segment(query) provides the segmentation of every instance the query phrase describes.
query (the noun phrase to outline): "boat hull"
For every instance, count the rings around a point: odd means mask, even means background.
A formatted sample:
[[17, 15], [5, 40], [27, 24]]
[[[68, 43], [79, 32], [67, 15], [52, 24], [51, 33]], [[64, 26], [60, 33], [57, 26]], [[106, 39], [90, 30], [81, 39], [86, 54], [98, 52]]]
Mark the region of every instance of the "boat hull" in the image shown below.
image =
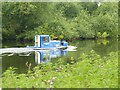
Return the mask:
[[48, 50], [61, 49], [67, 49], [67, 46], [59, 46], [59, 47], [47, 48], [41, 48], [35, 47], [32, 49], [37, 50]]

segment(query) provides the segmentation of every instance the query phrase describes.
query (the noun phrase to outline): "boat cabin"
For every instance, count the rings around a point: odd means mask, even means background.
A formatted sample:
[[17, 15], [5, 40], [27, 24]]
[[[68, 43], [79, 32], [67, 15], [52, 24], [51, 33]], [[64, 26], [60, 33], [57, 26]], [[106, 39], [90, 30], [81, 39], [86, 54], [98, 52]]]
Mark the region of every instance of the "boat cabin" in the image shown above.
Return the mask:
[[69, 44], [65, 41], [55, 40], [51, 40], [49, 35], [36, 35], [35, 38], [35, 47], [40, 48], [47, 48], [60, 47], [62, 46], [67, 47], [68, 45]]

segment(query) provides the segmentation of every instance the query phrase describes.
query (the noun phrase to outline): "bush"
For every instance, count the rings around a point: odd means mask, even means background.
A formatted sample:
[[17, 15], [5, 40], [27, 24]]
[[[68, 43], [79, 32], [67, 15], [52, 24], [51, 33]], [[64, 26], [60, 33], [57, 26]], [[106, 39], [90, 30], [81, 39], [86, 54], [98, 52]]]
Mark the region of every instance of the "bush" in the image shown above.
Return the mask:
[[[72, 57], [68, 58], [64, 59], [66, 60], [58, 59], [56, 63], [52, 63], [50, 62], [46, 63], [42, 63], [33, 68], [33, 70], [28, 72], [27, 74], [19, 74], [15, 73], [15, 69], [14, 68], [10, 68], [3, 73], [2, 82], [3, 80], [2, 88], [42, 88], [118, 88], [118, 52], [112, 52], [103, 58], [96, 54], [95, 51], [91, 50], [87, 55], [86, 53], [80, 54], [80, 55], [77, 60]], [[68, 62], [66, 63], [64, 65], [64, 62]]]

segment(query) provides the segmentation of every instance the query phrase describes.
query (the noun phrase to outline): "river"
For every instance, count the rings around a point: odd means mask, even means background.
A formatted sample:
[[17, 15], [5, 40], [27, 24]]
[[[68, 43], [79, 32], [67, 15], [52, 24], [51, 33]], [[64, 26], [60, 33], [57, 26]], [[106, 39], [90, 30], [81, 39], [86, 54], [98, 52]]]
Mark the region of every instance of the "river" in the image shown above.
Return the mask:
[[[109, 39], [110, 40], [105, 39], [101, 39], [97, 40], [78, 40], [70, 42], [69, 41], [69, 45], [77, 46], [77, 51], [58, 51], [60, 50], [53, 52], [47, 52], [47, 53], [44, 58], [42, 58], [44, 57], [39, 55], [43, 55], [46, 53], [42, 52], [34, 52], [36, 51], [26, 53], [14, 54], [4, 54], [0, 55], [2, 56], [2, 72], [3, 72], [10, 67], [14, 67], [17, 68], [17, 73], [26, 73], [27, 69], [28, 71], [28, 66], [31, 65], [31, 68], [37, 65], [42, 62], [46, 63], [49, 62], [53, 62], [55, 63], [57, 59], [55, 58], [62, 58], [64, 60], [68, 59], [70, 57], [76, 58], [77, 59], [80, 55], [80, 54], [84, 53], [88, 53], [92, 50], [93, 50], [102, 57], [106, 56], [107, 55], [111, 52], [119, 50], [118, 49], [118, 41], [115, 39], [111, 39], [113, 40]], [[3, 42], [2, 45], [3, 48], [18, 47], [24, 47], [28, 45], [32, 45], [33, 47], [34, 43], [34, 42], [25, 43], [21, 43], [12, 41], [6, 41], [8, 42]], [[39, 60], [42, 59], [42, 61]], [[53, 55], [54, 54], [56, 55]]]

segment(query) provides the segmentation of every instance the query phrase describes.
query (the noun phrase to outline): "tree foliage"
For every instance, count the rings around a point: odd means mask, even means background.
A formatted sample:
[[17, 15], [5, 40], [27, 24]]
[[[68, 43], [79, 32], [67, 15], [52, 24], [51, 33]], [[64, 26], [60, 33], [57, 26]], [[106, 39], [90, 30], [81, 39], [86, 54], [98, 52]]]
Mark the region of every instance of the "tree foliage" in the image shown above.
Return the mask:
[[[7, 39], [24, 40], [32, 40], [34, 39], [34, 35], [39, 34], [49, 34], [54, 39], [63, 39], [71, 40], [76, 38], [100, 38], [112, 37], [117, 37], [118, 31], [118, 4], [116, 3], [107, 2], [101, 3], [101, 4], [98, 8], [97, 3], [93, 2], [75, 2], [73, 3], [57, 2], [56, 3], [50, 2], [4, 2], [2, 6], [2, 15], [3, 21], [2, 19], [3, 29], [3, 39]], [[101, 33], [100, 37], [97, 35], [100, 33]], [[103, 34], [107, 33], [106, 34], [106, 35]]]

